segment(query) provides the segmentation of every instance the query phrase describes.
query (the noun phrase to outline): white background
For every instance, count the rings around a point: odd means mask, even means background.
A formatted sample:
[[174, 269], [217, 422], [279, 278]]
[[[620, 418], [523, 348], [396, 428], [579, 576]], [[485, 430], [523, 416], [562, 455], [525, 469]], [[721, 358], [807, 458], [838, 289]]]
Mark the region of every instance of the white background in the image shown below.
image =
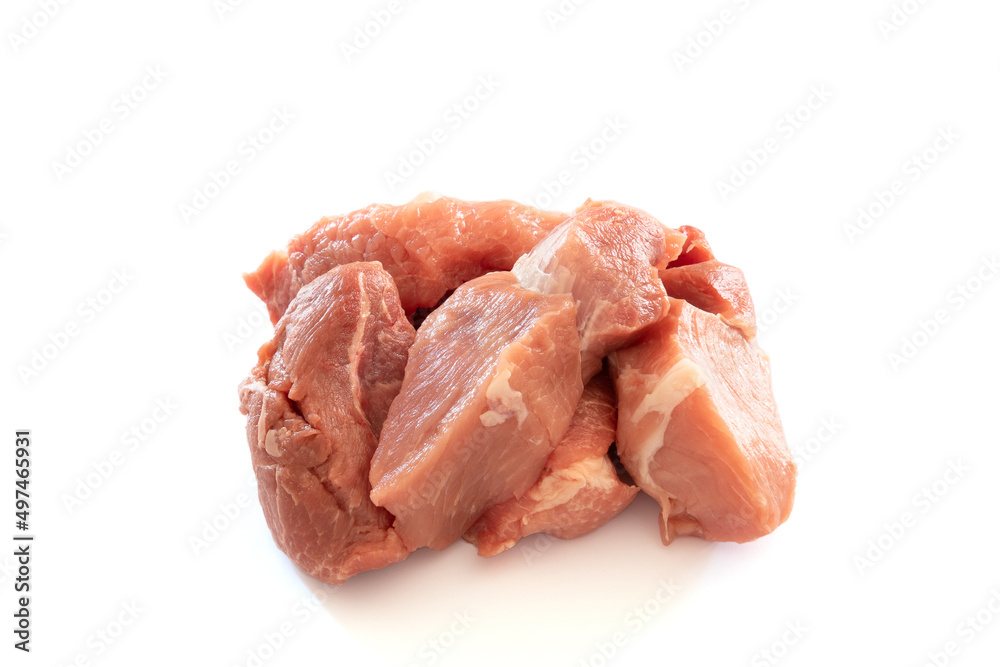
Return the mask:
[[[720, 665], [926, 664], [995, 665], [1000, 651], [1000, 564], [997, 410], [999, 280], [988, 262], [998, 251], [999, 5], [986, 1], [908, 3], [890, 32], [890, 0], [820, 3], [791, 0], [685, 3], [591, 0], [555, 22], [556, 2], [407, 1], [359, 54], [343, 50], [387, 3], [245, 2], [224, 13], [209, 0], [155, 4], [104, 0], [60, 4], [50, 19], [30, 0], [4, 2], [1, 28], [0, 305], [3, 313], [2, 480], [0, 534], [6, 545], [14, 529], [12, 453], [15, 428], [32, 429], [32, 653], [12, 649], [13, 547], [1, 548], [3, 665], [254, 665], [352, 665]], [[236, 389], [270, 331], [240, 275], [317, 219], [379, 202], [402, 203], [425, 189], [469, 199], [536, 200], [564, 169], [568, 185], [546, 205], [570, 211], [588, 197], [616, 199], [646, 209], [667, 224], [703, 227], [720, 258], [745, 269], [758, 308], [788, 442], [801, 461], [796, 506], [788, 523], [754, 544], [659, 543], [654, 503], [643, 498], [603, 529], [570, 543], [534, 537], [495, 559], [479, 559], [464, 542], [330, 588], [301, 573], [275, 548], [257, 505]], [[447, 139], [394, 189], [385, 178], [438, 128]], [[240, 169], [196, 216], [181, 213], [232, 159]], [[266, 128], [276, 108], [295, 117], [251, 158], [246, 140]], [[753, 173], [724, 199], [719, 189], [735, 169]], [[176, 406], [162, 424], [151, 421], [158, 399]], [[879, 214], [852, 234], [860, 206]], [[471, 110], [464, 119], [451, 108], [479, 92]], [[69, 171], [60, 167], [76, 149], [87, 154]], [[911, 161], [927, 152], [926, 170]], [[578, 151], [593, 142], [593, 160]]]

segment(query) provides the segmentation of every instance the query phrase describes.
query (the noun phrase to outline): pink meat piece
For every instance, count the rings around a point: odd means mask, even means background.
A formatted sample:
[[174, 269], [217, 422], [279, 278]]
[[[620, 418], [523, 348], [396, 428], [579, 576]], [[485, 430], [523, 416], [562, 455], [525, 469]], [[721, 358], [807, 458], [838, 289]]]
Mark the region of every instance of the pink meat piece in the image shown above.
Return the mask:
[[615, 438], [617, 408], [610, 376], [602, 372], [594, 377], [586, 386], [565, 434], [548, 458], [541, 476], [523, 496], [511, 498], [487, 510], [465, 535], [466, 539], [477, 546], [479, 555], [491, 556], [511, 548], [521, 537], [541, 532], [565, 539], [578, 537], [594, 530], [611, 520], [630, 504], [638, 492], [638, 488], [620, 481], [608, 453]]
[[683, 233], [669, 229], [643, 211], [613, 202], [588, 202], [516, 262], [512, 270], [523, 287], [544, 293], [571, 295], [577, 305], [577, 322], [580, 335], [583, 379], [587, 381], [600, 370], [603, 358], [609, 351], [628, 344], [646, 327], [662, 318], [668, 309], [667, 296], [658, 272], [680, 253], [686, 238]]
[[395, 528], [410, 549], [426, 546], [441, 550], [463, 534], [486, 509], [513, 496], [523, 495], [537, 480], [548, 457], [565, 432], [582, 392], [576, 310], [571, 299], [563, 295], [545, 295], [522, 288], [510, 272], [495, 272], [463, 284], [422, 323], [411, 349], [402, 387], [389, 412], [371, 467], [372, 500], [396, 516]]
[[694, 306], [709, 313], [720, 315], [723, 321], [741, 330], [748, 339], [753, 339], [756, 335], [756, 320], [754, 306], [743, 272], [737, 268], [713, 259], [697, 263], [671, 267], [660, 271], [660, 275], [667, 293], [671, 297], [682, 299]]
[[665, 545], [676, 535], [698, 535], [710, 540], [745, 542], [767, 534], [787, 519], [793, 503], [796, 470], [788, 449], [772, 392], [768, 359], [754, 342], [748, 341], [739, 330], [681, 300], [671, 299], [669, 315], [645, 331], [633, 346], [613, 352], [609, 359], [619, 401], [617, 445], [621, 460], [636, 483], [659, 502], [661, 535]]
[[678, 232], [682, 233], [685, 237], [682, 250], [678, 256], [668, 263], [668, 267], [676, 267], [699, 263], [711, 260], [715, 258], [710, 246], [703, 232], [696, 227], [684, 225], [678, 228]]
[[568, 216], [564, 213], [548, 212], [507, 200], [480, 202], [469, 202], [451, 198], [423, 195], [402, 206], [376, 204], [349, 214], [321, 219], [306, 232], [291, 239], [285, 250], [272, 252], [255, 271], [244, 276], [247, 286], [266, 303], [273, 323], [279, 319], [299, 289], [335, 266], [358, 261], [379, 261], [395, 280], [403, 307], [410, 316], [419, 308], [432, 308], [450, 291], [467, 281], [491, 271], [509, 271], [516, 260]]
[[390, 405], [401, 385], [408, 351], [416, 335], [400, 305], [397, 290], [389, 274], [377, 263], [354, 263], [333, 268], [298, 291], [276, 327], [274, 338], [260, 348], [258, 364], [240, 386], [241, 411], [248, 416], [247, 432], [263, 513], [278, 547], [307, 572], [324, 581], [339, 584], [355, 574], [401, 561], [410, 553], [392, 526], [392, 514], [374, 505], [369, 498], [369, 464]]

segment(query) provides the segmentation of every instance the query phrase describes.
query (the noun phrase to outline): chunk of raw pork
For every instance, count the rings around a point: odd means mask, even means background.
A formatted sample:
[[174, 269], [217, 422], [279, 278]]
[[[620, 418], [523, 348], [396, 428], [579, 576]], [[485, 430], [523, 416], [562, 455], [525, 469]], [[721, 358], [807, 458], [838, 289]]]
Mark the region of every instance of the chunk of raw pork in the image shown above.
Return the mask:
[[667, 296], [658, 272], [680, 253], [686, 238], [683, 233], [669, 229], [643, 211], [613, 202], [588, 201], [577, 213], [554, 230], [529, 252], [519, 259], [512, 270], [523, 287], [544, 293], [571, 295], [577, 306], [577, 321], [580, 334], [583, 378], [586, 382], [601, 369], [603, 359], [609, 351], [628, 344], [643, 329], [662, 318], [668, 309]]
[[669, 262], [668, 267], [684, 266], [711, 260], [715, 258], [714, 254], [703, 232], [696, 227], [684, 225], [678, 228], [678, 232], [682, 233], [685, 237], [682, 250], [678, 256]]
[[277, 545], [298, 565], [318, 579], [337, 584], [356, 574], [403, 560], [410, 551], [392, 528], [393, 516], [370, 501], [369, 466], [388, 408], [400, 387], [409, 349], [416, 335], [405, 315], [392, 279], [378, 263], [355, 263], [334, 268], [300, 290], [277, 325], [273, 340], [260, 347], [258, 364], [240, 387], [241, 411], [248, 415], [247, 432], [263, 513]]
[[522, 288], [510, 272], [495, 272], [463, 284], [422, 323], [410, 352], [401, 391], [390, 408], [371, 467], [372, 500], [396, 516], [396, 530], [410, 549], [426, 546], [441, 550], [462, 535], [488, 507], [525, 493], [538, 478], [552, 450], [563, 437], [582, 392], [576, 310], [571, 299], [563, 295], [545, 295]]
[[660, 272], [667, 294], [671, 297], [685, 300], [692, 305], [707, 312], [719, 315], [724, 322], [741, 330], [748, 339], [753, 339], [756, 335], [756, 323], [754, 305], [743, 272], [737, 268], [713, 259], [702, 262], [668, 268]]
[[395, 206], [376, 204], [349, 214], [321, 219], [306, 232], [291, 239], [285, 250], [272, 252], [256, 271], [244, 275], [246, 285], [266, 303], [273, 323], [277, 321], [299, 289], [335, 266], [358, 261], [379, 261], [395, 280], [403, 307], [410, 316], [419, 308], [432, 308], [450, 291], [467, 281], [491, 271], [510, 270], [516, 260], [568, 216], [563, 213], [547, 212], [511, 201], [468, 202], [451, 198], [422, 195], [405, 205]]
[[710, 540], [746, 542], [771, 532], [787, 518], [792, 507], [796, 470], [788, 449], [772, 393], [768, 359], [755, 344], [716, 315], [706, 313], [681, 300], [671, 299], [669, 315], [645, 331], [635, 345], [613, 352], [609, 358], [619, 402], [617, 445], [621, 460], [637, 484], [659, 502], [661, 535], [665, 545], [676, 535], [698, 535]]
[[607, 523], [630, 504], [638, 492], [638, 487], [621, 482], [607, 453], [615, 440], [616, 418], [616, 400], [609, 376], [602, 372], [594, 377], [585, 387], [567, 432], [550, 455], [541, 476], [523, 496], [511, 498], [487, 510], [465, 535], [466, 539], [477, 546], [480, 556], [493, 556], [511, 547], [522, 537], [541, 532], [565, 539], [582, 536]]

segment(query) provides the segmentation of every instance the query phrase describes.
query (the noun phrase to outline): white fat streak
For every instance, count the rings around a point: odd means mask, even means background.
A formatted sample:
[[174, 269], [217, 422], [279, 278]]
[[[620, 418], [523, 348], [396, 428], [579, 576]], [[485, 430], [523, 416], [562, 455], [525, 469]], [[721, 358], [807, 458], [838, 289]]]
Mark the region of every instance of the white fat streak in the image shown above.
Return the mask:
[[256, 428], [257, 432], [257, 443], [259, 449], [266, 449], [266, 444], [267, 434], [271, 432], [266, 428], [265, 416], [266, 412], [267, 384], [258, 379], [250, 383], [246, 391], [261, 395], [261, 408], [258, 416]]
[[356, 322], [356, 327], [348, 353], [348, 357], [350, 365], [350, 376], [351, 388], [357, 414], [361, 415], [365, 414], [361, 408], [361, 388], [358, 367], [360, 360], [359, 350], [362, 344], [364, 332], [370, 313], [370, 305], [368, 301], [365, 286], [365, 276], [364, 272], [358, 272], [358, 291], [361, 311]]
[[442, 198], [443, 198], [443, 195], [434, 191], [424, 191], [417, 195], [411, 202], [415, 204], [430, 203]]
[[630, 453], [637, 466], [637, 482], [645, 489], [653, 489], [657, 486], [649, 474], [650, 463], [657, 452], [662, 446], [671, 415], [675, 408], [692, 393], [700, 387], [706, 384], [706, 378], [700, 367], [689, 359], [685, 358], [676, 363], [665, 375], [657, 379], [655, 386], [646, 395], [640, 403], [631, 417], [633, 424], [637, 424], [651, 412], [661, 415], [659, 423], [650, 435]]
[[613, 489], [617, 482], [617, 477], [612, 468], [609, 475], [610, 462], [604, 455], [582, 459], [565, 469], [556, 471], [542, 478], [538, 484], [527, 492], [527, 498], [538, 504], [532, 508], [531, 513], [539, 513], [566, 503], [584, 488]]
[[509, 383], [511, 372], [510, 368], [503, 368], [492, 380], [487, 388], [486, 397], [490, 410], [480, 416], [481, 423], [487, 427], [495, 426], [504, 422], [513, 415], [517, 416], [518, 427], [521, 427], [528, 414], [521, 392], [513, 390]]
[[593, 343], [594, 331], [593, 323], [601, 321], [604, 311], [609, 309], [614, 304], [607, 300], [601, 299], [595, 303], [587, 317], [585, 322], [580, 323], [579, 329], [580, 333], [581, 351], [590, 350]]
[[277, 458], [280, 457], [280, 452], [277, 445], [277, 432], [272, 429], [267, 431], [264, 442], [264, 448], [267, 453], [273, 457]]
[[556, 250], [564, 244], [571, 228], [567, 220], [551, 232], [528, 253], [517, 260], [512, 270], [522, 287], [541, 293], [556, 294], [572, 294], [576, 276], [568, 267], [560, 266], [556, 257]]

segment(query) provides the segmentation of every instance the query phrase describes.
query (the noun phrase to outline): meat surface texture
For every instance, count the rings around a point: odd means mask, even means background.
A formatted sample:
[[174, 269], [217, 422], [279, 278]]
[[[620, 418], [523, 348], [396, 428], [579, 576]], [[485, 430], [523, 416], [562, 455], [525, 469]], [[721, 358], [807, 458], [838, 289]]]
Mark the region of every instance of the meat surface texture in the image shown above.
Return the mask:
[[644, 328], [662, 318], [668, 308], [667, 295], [657, 272], [679, 255], [687, 238], [683, 233], [669, 229], [643, 211], [613, 202], [588, 201], [577, 213], [554, 230], [528, 253], [519, 259], [512, 270], [523, 287], [545, 293], [571, 295], [576, 302], [584, 382], [597, 373], [607, 352], [627, 344]]
[[506, 271], [552, 229], [567, 218], [567, 214], [543, 211], [511, 201], [469, 202], [451, 198], [423, 195], [402, 206], [373, 205], [346, 215], [323, 218], [304, 233], [293, 238], [285, 250], [272, 252], [255, 271], [244, 276], [246, 284], [267, 306], [272, 322], [276, 322], [300, 289], [335, 266], [361, 261], [379, 261], [397, 284], [403, 308], [411, 315], [419, 308], [432, 308], [449, 292], [467, 281], [491, 271]]
[[378, 263], [353, 263], [331, 269], [299, 291], [276, 326], [274, 338], [260, 349], [258, 364], [240, 387], [241, 411], [248, 416], [247, 434], [263, 512], [276, 544], [303, 569], [323, 581], [338, 584], [356, 574], [404, 560], [410, 551], [393, 529], [393, 515], [371, 503], [368, 470], [386, 414], [401, 385], [408, 352], [416, 335], [399, 303], [398, 293], [391, 278]]
[[401, 390], [391, 405], [371, 467], [372, 500], [396, 516], [395, 528], [409, 549], [427, 546], [440, 550], [459, 538], [486, 509], [513, 496], [522, 496], [537, 480], [551, 452], [564, 435], [583, 390], [575, 305], [566, 295], [545, 295], [523, 288], [510, 272], [495, 272], [463, 284], [423, 322], [411, 349]]
[[274, 338], [259, 349], [257, 365], [239, 387], [263, 513], [276, 543], [302, 570], [336, 585], [359, 573], [397, 563], [422, 546], [442, 550], [463, 536], [483, 557], [499, 554], [534, 532], [570, 539], [592, 532], [622, 512], [642, 490], [659, 502], [662, 542], [685, 534], [715, 541], [747, 542], [768, 534], [789, 518], [797, 477], [772, 392], [769, 358], [759, 349], [753, 303], [743, 271], [717, 259], [703, 232], [692, 226], [667, 227], [641, 210], [611, 201], [587, 201], [570, 216], [505, 201], [474, 202], [425, 194], [402, 206], [376, 205], [320, 221], [269, 256], [244, 281], [266, 304], [275, 327]]
[[678, 228], [678, 232], [684, 235], [685, 239], [680, 254], [669, 262], [668, 267], [676, 267], [699, 263], [715, 259], [714, 254], [703, 232], [699, 228], [684, 225]]
[[713, 259], [697, 263], [671, 267], [661, 271], [660, 275], [667, 293], [671, 297], [686, 300], [692, 305], [707, 312], [719, 315], [724, 322], [739, 329], [749, 339], [756, 337], [756, 318], [753, 302], [744, 275], [740, 269]]
[[716, 316], [695, 308], [683, 300], [671, 299], [669, 315], [646, 331], [633, 346], [613, 352], [609, 358], [619, 402], [617, 445], [622, 462], [637, 484], [661, 504], [661, 536], [665, 545], [676, 535], [698, 535], [710, 540], [746, 542], [771, 532], [787, 518], [792, 506], [796, 471], [789, 452], [771, 389], [769, 362], [764, 354], [738, 330]]
[[492, 556], [512, 547], [519, 539], [531, 534], [542, 532], [564, 539], [579, 537], [600, 527], [616, 516], [630, 504], [638, 492], [639, 488], [620, 481], [608, 453], [615, 439], [617, 410], [615, 396], [609, 376], [602, 372], [593, 378], [586, 386], [565, 435], [550, 455], [538, 480], [523, 496], [511, 498], [488, 509], [466, 534], [466, 539], [477, 546], [479, 555]]

